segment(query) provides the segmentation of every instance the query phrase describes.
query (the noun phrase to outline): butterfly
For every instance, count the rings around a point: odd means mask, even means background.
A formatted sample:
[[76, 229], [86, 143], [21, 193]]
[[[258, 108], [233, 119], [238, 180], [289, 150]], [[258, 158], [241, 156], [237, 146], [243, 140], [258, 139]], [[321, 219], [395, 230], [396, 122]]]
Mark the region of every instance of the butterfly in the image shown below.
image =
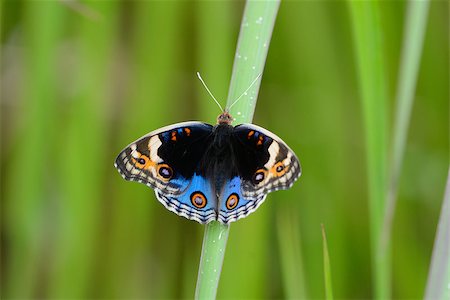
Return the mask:
[[219, 117], [215, 126], [206, 123], [193, 121], [174, 124], [153, 131], [127, 146], [118, 156], [115, 161], [115, 166], [124, 179], [143, 183], [155, 190], [157, 199], [170, 211], [186, 218], [205, 224], [215, 220], [225, 225], [250, 215], [261, 205], [269, 192], [290, 188], [301, 174], [300, 162], [293, 151], [277, 136], [264, 128], [251, 124], [230, 125], [234, 118], [225, 110]]

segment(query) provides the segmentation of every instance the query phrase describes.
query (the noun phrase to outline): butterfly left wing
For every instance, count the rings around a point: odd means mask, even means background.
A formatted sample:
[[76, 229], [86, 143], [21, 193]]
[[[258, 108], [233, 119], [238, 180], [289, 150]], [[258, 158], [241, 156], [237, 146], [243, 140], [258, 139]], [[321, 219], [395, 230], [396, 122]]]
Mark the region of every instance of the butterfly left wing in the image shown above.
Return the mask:
[[203, 223], [207, 223], [216, 219], [216, 198], [212, 190], [211, 184], [198, 169], [199, 164], [205, 153], [205, 145], [211, 135], [212, 129], [211, 125], [199, 122], [184, 122], [165, 127], [150, 133], [127, 146], [116, 158], [115, 165], [122, 177], [127, 180], [143, 183], [154, 189], [158, 200], [169, 210], [181, 216]]
[[218, 220], [225, 224], [235, 221], [246, 216], [256, 210], [264, 201], [268, 193], [277, 190], [290, 188], [292, 185], [301, 174], [301, 168], [300, 163], [294, 152], [277, 136], [261, 127], [251, 124], [242, 124], [235, 127], [233, 133], [233, 149], [236, 162], [234, 168], [237, 169], [230, 181], [226, 182], [219, 199], [219, 207]]

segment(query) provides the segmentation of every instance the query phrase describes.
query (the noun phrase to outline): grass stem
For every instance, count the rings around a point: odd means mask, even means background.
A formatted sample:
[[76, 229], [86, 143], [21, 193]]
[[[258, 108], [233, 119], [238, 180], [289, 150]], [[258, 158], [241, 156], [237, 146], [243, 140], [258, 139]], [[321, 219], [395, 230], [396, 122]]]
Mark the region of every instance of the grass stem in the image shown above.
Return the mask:
[[[245, 91], [248, 90], [236, 104], [229, 110], [235, 119], [235, 125], [240, 123], [252, 121], [261, 80], [261, 75], [256, 82], [248, 89], [252, 82], [263, 72], [271, 37], [280, 1], [247, 1], [241, 24], [241, 26], [227, 101], [227, 108]], [[214, 299], [216, 296], [228, 236], [230, 227], [214, 221], [205, 226], [205, 232], [199, 268], [195, 299]]]
[[429, 1], [424, 1], [414, 1], [408, 2], [406, 19], [404, 26], [404, 37], [398, 79], [396, 97], [396, 107], [391, 148], [391, 155], [389, 175], [389, 184], [386, 199], [386, 209], [381, 236], [380, 251], [387, 252], [392, 229], [392, 220], [394, 216], [399, 180], [406, 143], [412, 107], [414, 102], [414, 96], [421, 57], [428, 15]]
[[332, 286], [331, 269], [329, 255], [327, 241], [326, 237], [325, 228], [323, 224], [321, 224], [322, 235], [323, 243], [323, 253], [324, 273], [325, 285], [326, 299], [328, 300], [332, 300], [333, 298]]
[[369, 198], [369, 209], [371, 233], [372, 267], [374, 290], [376, 299], [390, 299], [390, 258], [387, 252], [381, 252], [380, 239], [385, 209], [385, 201], [387, 178], [387, 98], [385, 78], [385, 64], [382, 45], [382, 28], [380, 20], [380, 3], [375, 1], [349, 1], [357, 59], [357, 67], [365, 127], [367, 166]]
[[450, 299], [450, 259], [449, 255], [450, 251], [450, 166], [449, 168], [446, 189], [440, 215], [431, 262], [424, 300], [436, 299]]

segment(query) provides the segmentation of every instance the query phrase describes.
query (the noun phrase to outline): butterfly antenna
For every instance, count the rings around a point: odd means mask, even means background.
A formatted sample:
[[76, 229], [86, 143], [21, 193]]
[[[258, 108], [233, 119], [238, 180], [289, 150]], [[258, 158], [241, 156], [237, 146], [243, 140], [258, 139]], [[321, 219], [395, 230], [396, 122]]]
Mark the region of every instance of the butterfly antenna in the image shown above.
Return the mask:
[[231, 104], [228, 109], [232, 109], [230, 108], [237, 103], [250, 89], [257, 81], [261, 76], [262, 74], [260, 73], [252, 82], [248, 88]]
[[224, 111], [224, 110], [220, 104], [211, 92], [203, 80], [199, 72], [197, 72], [197, 75], [199, 79], [200, 80], [207, 91], [222, 111]]

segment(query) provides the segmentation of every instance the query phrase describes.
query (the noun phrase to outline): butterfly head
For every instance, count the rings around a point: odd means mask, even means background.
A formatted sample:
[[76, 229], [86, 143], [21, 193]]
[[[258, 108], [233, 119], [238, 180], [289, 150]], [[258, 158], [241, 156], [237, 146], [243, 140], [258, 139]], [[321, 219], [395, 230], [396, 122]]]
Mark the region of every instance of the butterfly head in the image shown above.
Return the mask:
[[231, 125], [232, 121], [234, 120], [232, 116], [230, 115], [228, 111], [225, 110], [219, 115], [217, 119], [217, 123], [220, 125]]

